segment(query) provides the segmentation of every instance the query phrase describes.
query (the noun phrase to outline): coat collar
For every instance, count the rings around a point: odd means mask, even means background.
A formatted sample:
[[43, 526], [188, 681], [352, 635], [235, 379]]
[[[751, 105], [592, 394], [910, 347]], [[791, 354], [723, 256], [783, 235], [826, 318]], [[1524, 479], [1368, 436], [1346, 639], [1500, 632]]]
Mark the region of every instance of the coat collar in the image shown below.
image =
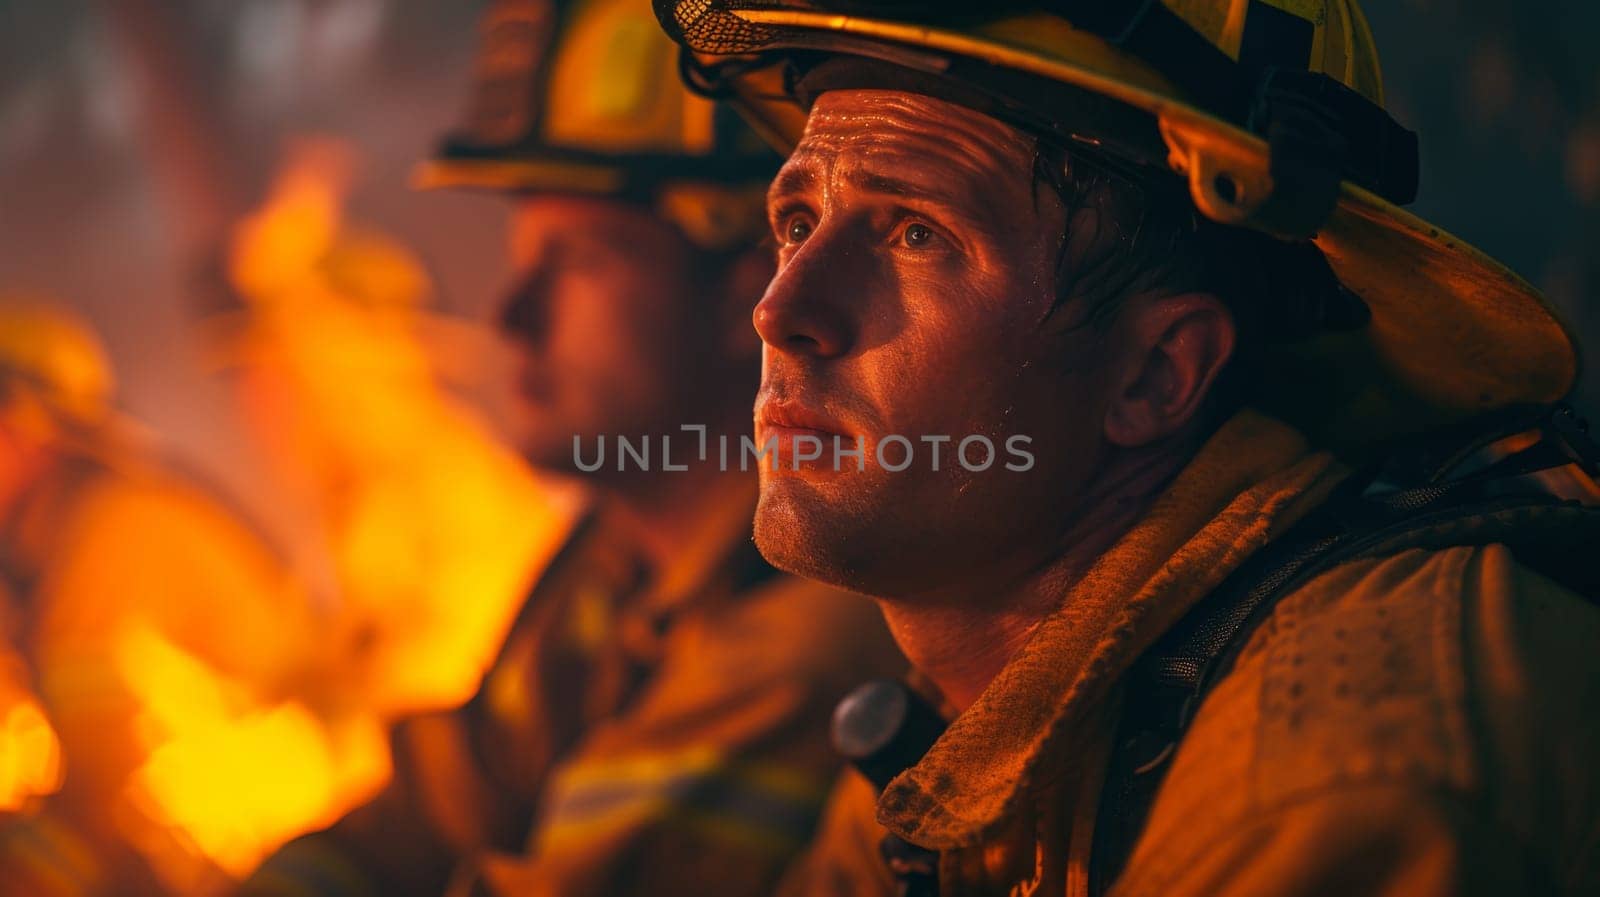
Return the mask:
[[[879, 802], [879, 822], [908, 840], [935, 850], [973, 845], [1004, 820], [1036, 775], [1047, 773], [1079, 748], [1106, 696], [1139, 655], [1238, 564], [1320, 502], [1346, 472], [1325, 452], [1310, 452], [1305, 439], [1286, 425], [1246, 410], [1223, 424], [1141, 519], [1068, 590], [1057, 610], [1047, 616], [974, 704], [961, 714], [921, 760], [889, 784]], [[1041, 770], [1041, 758], [1061, 758]]]

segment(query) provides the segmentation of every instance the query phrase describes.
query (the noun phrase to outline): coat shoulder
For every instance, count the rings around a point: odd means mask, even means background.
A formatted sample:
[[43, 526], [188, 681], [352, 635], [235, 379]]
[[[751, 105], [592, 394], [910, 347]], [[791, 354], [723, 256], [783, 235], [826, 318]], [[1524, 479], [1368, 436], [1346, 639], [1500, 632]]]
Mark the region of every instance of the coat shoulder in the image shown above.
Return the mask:
[[1468, 547], [1440, 551], [1408, 550], [1390, 557], [1360, 560], [1330, 570], [1283, 598], [1245, 647], [1237, 669], [1242, 685], [1252, 684], [1257, 705], [1254, 788], [1258, 802], [1275, 803], [1299, 791], [1353, 780], [1399, 777], [1462, 789], [1471, 787], [1478, 773], [1471, 749], [1471, 729], [1465, 710], [1468, 686], [1463, 653], [1464, 603], [1481, 585], [1483, 551]]
[[1600, 754], [1600, 666], [1592, 647], [1600, 638], [1600, 609], [1517, 562], [1504, 545], [1415, 550], [1341, 564], [1283, 597], [1242, 649], [1235, 667], [1203, 703], [1155, 801], [1140, 852], [1157, 845], [1175, 856], [1248, 823], [1299, 806], [1333, 805], [1337, 796], [1377, 787], [1448, 799], [1528, 843], [1545, 844], [1557, 879], [1600, 874], [1571, 866], [1593, 834], [1600, 779], [1581, 757]]

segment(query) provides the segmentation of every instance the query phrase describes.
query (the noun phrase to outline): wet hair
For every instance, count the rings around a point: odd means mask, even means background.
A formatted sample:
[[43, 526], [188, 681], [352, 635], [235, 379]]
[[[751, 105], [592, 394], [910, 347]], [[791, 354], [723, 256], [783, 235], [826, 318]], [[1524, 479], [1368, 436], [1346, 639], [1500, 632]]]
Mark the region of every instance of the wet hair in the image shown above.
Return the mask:
[[1066, 209], [1068, 225], [1058, 250], [1054, 315], [1070, 303], [1085, 306], [1080, 326], [1107, 328], [1130, 297], [1146, 294], [1171, 295], [1195, 292], [1215, 295], [1231, 313], [1237, 333], [1234, 354], [1212, 388], [1206, 415], [1215, 422], [1252, 400], [1248, 385], [1255, 382], [1269, 343], [1310, 337], [1328, 326], [1364, 323], [1365, 306], [1338, 285], [1319, 250], [1311, 242], [1291, 243], [1248, 229], [1219, 225], [1202, 216], [1190, 201], [1187, 184], [1172, 173], [1131, 173], [1041, 139], [1034, 158], [1035, 197], [1043, 184], [1054, 190]]

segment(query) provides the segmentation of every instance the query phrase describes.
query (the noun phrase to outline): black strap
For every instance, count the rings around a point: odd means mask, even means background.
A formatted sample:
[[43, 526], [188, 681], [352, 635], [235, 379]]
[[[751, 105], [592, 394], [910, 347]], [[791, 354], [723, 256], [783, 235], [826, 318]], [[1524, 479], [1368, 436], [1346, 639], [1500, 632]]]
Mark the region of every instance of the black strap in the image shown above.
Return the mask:
[[1307, 71], [1315, 28], [1310, 21], [1258, 0], [1248, 5], [1237, 63], [1159, 0], [1119, 4], [1093, 0], [1057, 0], [1067, 18], [1141, 58], [1187, 92], [1203, 109], [1266, 138], [1271, 148], [1275, 196], [1296, 208], [1277, 217], [1310, 234], [1332, 209], [1341, 179], [1349, 179], [1402, 206], [1416, 200], [1420, 171], [1417, 138], [1377, 104], [1332, 77]]
[[1233, 60], [1159, 0], [1135, 0], [1119, 3], [1096, 0], [1056, 0], [1052, 5], [1075, 26], [1095, 34], [1145, 61], [1174, 83], [1182, 84], [1186, 92], [1207, 110], [1241, 126], [1246, 120], [1253, 73]]
[[1239, 53], [1239, 64], [1251, 71], [1263, 71], [1269, 67], [1303, 71], [1308, 69], [1315, 38], [1315, 25], [1308, 19], [1259, 0], [1253, 0], [1247, 8]]
[[[1476, 450], [1520, 431], [1504, 428], [1507, 420], [1520, 422], [1525, 410], [1499, 415], [1482, 435], [1464, 436], [1456, 432], [1405, 453], [1426, 458], [1446, 458], [1445, 467], [1428, 470], [1399, 457], [1349, 479], [1324, 506], [1243, 564], [1152, 648], [1127, 676], [1123, 711], [1102, 793], [1091, 860], [1091, 894], [1103, 894], [1120, 874], [1142, 829], [1171, 759], [1206, 695], [1231, 669], [1240, 649], [1281, 598], [1324, 571], [1362, 556], [1388, 554], [1410, 545], [1514, 543], [1519, 529], [1532, 533], [1531, 521], [1550, 519], [1553, 531], [1573, 533], [1572, 523], [1582, 523], [1573, 539], [1600, 529], [1600, 509], [1562, 500], [1531, 487], [1508, 490], [1510, 482], [1529, 473], [1575, 464], [1591, 476], [1600, 470], [1600, 451], [1569, 407], [1543, 408], [1535, 426], [1542, 437], [1532, 445], [1489, 464], [1450, 475], [1467, 464]], [[1534, 533], [1519, 558], [1595, 599], [1595, 571], [1565, 569], [1586, 560]], [[1395, 488], [1383, 476], [1396, 470], [1409, 470], [1413, 478], [1406, 488]]]

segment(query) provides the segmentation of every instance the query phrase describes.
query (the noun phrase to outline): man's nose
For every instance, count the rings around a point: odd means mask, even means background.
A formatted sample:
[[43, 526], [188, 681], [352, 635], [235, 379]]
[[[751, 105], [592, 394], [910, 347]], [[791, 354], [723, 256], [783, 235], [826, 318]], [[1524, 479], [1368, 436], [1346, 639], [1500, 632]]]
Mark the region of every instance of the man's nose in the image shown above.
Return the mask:
[[551, 287], [551, 278], [548, 265], [539, 265], [521, 274], [513, 283], [502, 298], [498, 322], [502, 332], [521, 341], [536, 344], [542, 340], [547, 329], [549, 300], [548, 294]]
[[863, 288], [858, 277], [852, 290], [849, 256], [837, 240], [828, 241], [819, 230], [778, 272], [752, 314], [754, 327], [767, 347], [787, 353], [825, 358], [846, 355], [854, 344], [856, 324], [843, 301]]

